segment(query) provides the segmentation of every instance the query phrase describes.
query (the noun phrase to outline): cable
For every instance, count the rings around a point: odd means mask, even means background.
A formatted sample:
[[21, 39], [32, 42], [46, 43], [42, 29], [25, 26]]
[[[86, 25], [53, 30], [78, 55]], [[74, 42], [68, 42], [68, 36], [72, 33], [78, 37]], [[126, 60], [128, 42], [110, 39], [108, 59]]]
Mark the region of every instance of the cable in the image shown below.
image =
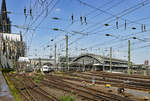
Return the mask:
[[[105, 42], [96, 44], [89, 47], [87, 48], [91, 48], [98, 45], [107, 45], [105, 44], [110, 43], [111, 41], [111, 44], [115, 44], [113, 43], [112, 42], [114, 39], [113, 39], [108, 42], [107, 41]], [[134, 34], [131, 35], [129, 35], [131, 36], [127, 38], [121, 39], [123, 38], [119, 39], [119, 41], [114, 42], [117, 43], [118, 43], [129, 39], [133, 37], [130, 37]], [[150, 18], [150, 17], [148, 17], [144, 18], [140, 19], [140, 20], [144, 20]], [[134, 35], [142, 33], [144, 32], [137, 32], [136, 34], [135, 32]], [[150, 30], [146, 30], [149, 31], [150, 31]], [[123, 37], [125, 36], [120, 36]], [[71, 45], [73, 42], [70, 44]], [[121, 48], [123, 47], [118, 47]], [[126, 36], [128, 36], [127, 34]], [[117, 44], [116, 46], [118, 46]], [[115, 47], [114, 45], [113, 47]], [[77, 40], [76, 39], [76, 41], [77, 41]], [[107, 42], [107, 43], [106, 43], [106, 42]]]
[[[105, 10], [109, 10], [112, 9], [114, 7], [118, 6], [119, 4], [123, 3], [122, 1], [121, 2], [118, 2], [111, 6], [112, 6]], [[92, 12], [87, 13], [86, 16], [89, 15], [90, 13], [93, 13], [93, 11], [96, 11], [94, 10], [92, 11]], [[109, 2], [105, 4], [102, 7], [103, 7], [111, 2]], [[70, 45], [73, 44], [76, 40], [73, 42], [70, 43]], [[97, 16], [101, 15], [102, 13], [99, 13]], [[79, 39], [82, 39], [82, 38], [79, 38]], [[101, 8], [101, 7], [98, 7]], [[77, 39], [78, 40], [78, 39]]]
[[[128, 20], [126, 21], [131, 22], [133, 21], [129, 21], [131, 20], [120, 18], [134, 11], [139, 9], [140, 8], [144, 6], [140, 4], [142, 4], [146, 2], [147, 1], [149, 0], [145, 0], [144, 2], [140, 3], [137, 5], [132, 7], [130, 7], [130, 9], [134, 7], [135, 7], [137, 8], [135, 8], [132, 10], [128, 12], [125, 12], [129, 10], [129, 8], [125, 10], [124, 10], [121, 12], [115, 15], [108, 12], [102, 10], [94, 7], [96, 9], [100, 10], [98, 11], [103, 11], [103, 12], [108, 14], [112, 16], [104, 20], [100, 23], [98, 23], [95, 25], [92, 26], [97, 28], [94, 29], [87, 33], [90, 33], [98, 29], [99, 28], [99, 29], [105, 26], [103, 25], [100, 27], [98, 25], [102, 23], [103, 22], [107, 21], [108, 20], [109, 20], [111, 21], [107, 22], [108, 23], [109, 23], [117, 19], [113, 19], [111, 20], [109, 19], [116, 17], [115, 18], [117, 17], [122, 20]], [[90, 28], [89, 27], [81, 31], [82, 33], [84, 30], [88, 30], [89, 29], [93, 27], [91, 26], [90, 26]], [[146, 5], [150, 4], [150, 2], [149, 2], [144, 5]], [[88, 5], [91, 7], [93, 7], [93, 6]], [[139, 6], [137, 7], [135, 6]], [[119, 14], [120, 16], [118, 16]], [[98, 26], [98, 27], [97, 27], [95, 26]], [[81, 0], [79, 0], [79, 1], [80, 1]], [[121, 14], [122, 15], [120, 15], [120, 14]]]
[[[84, 2], [82, 2], [84, 4], [92, 8], [96, 9], [102, 12], [111, 15], [111, 17], [109, 17], [101, 22], [99, 22], [93, 25], [88, 27], [88, 28], [81, 30], [82, 32], [89, 29], [93, 27], [96, 27], [94, 30], [91, 31], [91, 32], [97, 29], [97, 27], [96, 26], [98, 26], [99, 24], [102, 24], [104, 22], [108, 20], [110, 20], [109, 22], [106, 23], [109, 23], [117, 19], [111, 20], [110, 19], [115, 17], [115, 18], [117, 17], [122, 19], [121, 17], [128, 14], [134, 11], [137, 10], [140, 8], [144, 6], [142, 4], [149, 0], [146, 0], [131, 7], [130, 7], [114, 15], [114, 14], [111, 14], [111, 13], [105, 11], [90, 5]], [[128, 10], [133, 9], [132, 11], [129, 12], [127, 12]], [[98, 27], [98, 28], [100, 28], [105, 26]], [[149, 3], [146, 3], [147, 6]], [[123, 20], [126, 20], [126, 19], [123, 19]], [[78, 0], [79, 2], [80, 0]], [[135, 8], [137, 6], [137, 8]], [[119, 14], [120, 16], [118, 16]], [[130, 21], [128, 20], [128, 21]], [[134, 8], [134, 9], [133, 8]], [[127, 12], [127, 13], [126, 12]], [[124, 14], [125, 13], [125, 14]], [[121, 14], [121, 15], [120, 14]]]
[[[41, 21], [35, 28], [35, 30], [39, 27], [37, 26], [41, 26], [39, 25], [44, 21], [46, 17], [44, 17]], [[52, 7], [50, 11], [52, 11], [57, 4], [58, 4], [59, 0], [57, 0], [53, 7]], [[32, 43], [32, 38], [31, 40], [30, 47]], [[33, 36], [32, 37], [33, 39]]]
[[[96, 32], [94, 33], [92, 31], [87, 33], [97, 34], [99, 31]], [[125, 10], [123, 10], [122, 12], [118, 13], [118, 14], [122, 14], [123, 11], [127, 11], [129, 8]], [[111, 19], [112, 17], [110, 17], [106, 19], [105, 20], [108, 20]], [[82, 37], [79, 38], [75, 41], [82, 39]], [[140, 3], [135, 6], [143, 4], [143, 2], [142, 3]], [[134, 6], [131, 7], [130, 8], [133, 8]], [[83, 32], [84, 30], [80, 31]], [[146, 4], [149, 4], [150, 2]], [[109, 21], [110, 22], [114, 20]], [[135, 10], [137, 10], [137, 8]], [[132, 21], [130, 21], [131, 23]], [[100, 26], [103, 27], [103, 26]], [[147, 1], [147, 0], [146, 0]], [[144, 2], [145, 2], [145, 1]], [[141, 7], [141, 6], [140, 6]], [[130, 13], [131, 13], [131, 12]], [[125, 15], [125, 14], [124, 15]], [[119, 16], [120, 17], [120, 16]], [[103, 21], [104, 21], [104, 20]], [[86, 30], [86, 29], [85, 29]]]
[[[144, 17], [146, 18], [137, 19], [139, 20], [132, 21], [128, 23], [125, 24], [129, 24], [128, 25], [136, 22], [137, 24], [137, 21], [142, 21], [143, 20], [150, 19], [150, 17]], [[111, 30], [114, 28], [115, 29], [117, 28], [112, 27], [110, 28], [99, 31], [100, 32]], [[82, 39], [82, 37], [78, 39], [73, 42], [72, 41], [70, 45], [77, 41], [78, 40]], [[119, 25], [119, 27], [123, 27], [125, 25], [123, 24], [121, 25]], [[61, 41], [62, 41], [62, 40], [61, 39]]]
[[[28, 26], [27, 24], [28, 28], [32, 26], [33, 26], [33, 25], [40, 17], [41, 16], [42, 16], [44, 12], [48, 7], [54, 0], [51, 0], [49, 4], [48, 2], [48, 4], [40, 13], [35, 19], [35, 20], [32, 21], [32, 24], [30, 19]], [[28, 31], [27, 29], [25, 33], [29, 32]]]
[[[117, 6], [122, 3], [124, 2], [120, 1], [116, 3], [112, 6], [105, 10], [109, 10], [112, 9], [112, 8]], [[113, 0], [112, 0], [108, 2], [107, 2], [101, 6], [97, 8], [101, 8], [104, 7], [109, 4], [112, 3]], [[95, 12], [96, 11], [98, 10], [94, 10], [90, 12], [89, 11], [86, 15], [85, 13], [85, 16], [89, 16], [90, 14]], [[67, 29], [71, 27], [73, 24], [69, 24], [65, 29], [67, 28]], [[75, 23], [80, 20], [76, 20], [76, 21], [73, 22]], [[100, 14], [96, 16], [98, 16], [102, 14], [103, 13], [98, 13]]]

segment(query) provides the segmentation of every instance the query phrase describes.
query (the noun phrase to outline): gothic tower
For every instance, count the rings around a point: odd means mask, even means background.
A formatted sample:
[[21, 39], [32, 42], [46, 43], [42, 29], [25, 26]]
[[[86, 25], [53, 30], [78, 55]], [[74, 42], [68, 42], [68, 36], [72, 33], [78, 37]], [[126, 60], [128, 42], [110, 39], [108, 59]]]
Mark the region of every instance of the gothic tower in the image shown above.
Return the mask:
[[2, 0], [1, 10], [0, 21], [0, 32], [3, 33], [11, 33], [11, 22], [7, 15], [8, 11], [7, 13], [6, 2], [5, 0]]

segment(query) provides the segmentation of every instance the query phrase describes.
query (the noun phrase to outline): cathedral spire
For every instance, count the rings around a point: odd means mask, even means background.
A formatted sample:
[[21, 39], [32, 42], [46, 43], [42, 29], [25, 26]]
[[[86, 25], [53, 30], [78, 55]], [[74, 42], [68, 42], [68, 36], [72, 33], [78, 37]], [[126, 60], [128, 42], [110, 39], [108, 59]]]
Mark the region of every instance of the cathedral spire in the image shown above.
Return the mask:
[[7, 11], [6, 5], [6, 1], [4, 0], [2, 0], [1, 12], [4, 13], [8, 12]]
[[4, 0], [2, 0], [1, 11], [1, 15], [3, 18], [1, 19], [7, 19], [7, 14], [6, 1]]
[[1, 14], [0, 19], [1, 20], [0, 23], [0, 32], [7, 33], [11, 33], [11, 22], [7, 15], [6, 1], [7, 0], [2, 0], [1, 10]]

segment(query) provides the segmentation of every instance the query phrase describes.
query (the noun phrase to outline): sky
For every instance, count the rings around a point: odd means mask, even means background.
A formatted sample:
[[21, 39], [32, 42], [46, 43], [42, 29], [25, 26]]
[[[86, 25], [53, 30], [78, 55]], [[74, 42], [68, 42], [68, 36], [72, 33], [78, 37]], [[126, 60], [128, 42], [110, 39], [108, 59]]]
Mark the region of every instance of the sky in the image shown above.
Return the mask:
[[[128, 40], [132, 41], [131, 42], [131, 61], [139, 64], [144, 63], [144, 60], [150, 60], [150, 51], [149, 53], [150, 47], [150, 38], [149, 34], [150, 30], [150, 12], [149, 14], [150, 6], [150, 0], [6, 0], [7, 10], [12, 13], [8, 15], [12, 23], [12, 33], [17, 33], [22, 32], [24, 39], [27, 45], [27, 57], [40, 57], [47, 58], [54, 55], [54, 44], [57, 44], [57, 56], [65, 56], [65, 36], [68, 32], [69, 38], [69, 56], [76, 56], [84, 52], [87, 52], [102, 55], [109, 56], [109, 50], [111, 46], [113, 50], [113, 57], [127, 60], [128, 52]], [[66, 32], [60, 31], [55, 31], [51, 29], [56, 28], [64, 30]], [[142, 32], [141, 28], [142, 24], [145, 25], [145, 31]], [[27, 16], [25, 18], [24, 12], [24, 8], [26, 8]], [[83, 23], [81, 25], [80, 16], [83, 18]], [[58, 16], [59, 20], [51, 19]], [[74, 18], [73, 24], [71, 18], [72, 14]], [[86, 17], [87, 25], [84, 21], [84, 17]], [[72, 34], [72, 31], [81, 32]], [[32, 17], [30, 14], [30, 9], [32, 9]], [[118, 28], [117, 30], [116, 23], [118, 20]], [[106, 33], [112, 36], [105, 36]], [[108, 24], [110, 26], [104, 26], [104, 24]], [[138, 39], [133, 39], [132, 37], [136, 37]], [[126, 22], [126, 31], [125, 28], [125, 20]]]

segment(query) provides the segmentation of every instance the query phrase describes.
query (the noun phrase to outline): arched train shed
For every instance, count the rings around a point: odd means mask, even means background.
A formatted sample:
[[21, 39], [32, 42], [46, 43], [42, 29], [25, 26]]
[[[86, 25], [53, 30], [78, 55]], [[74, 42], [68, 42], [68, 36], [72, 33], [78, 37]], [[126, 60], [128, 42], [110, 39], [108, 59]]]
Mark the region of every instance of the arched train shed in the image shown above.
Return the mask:
[[[95, 67], [100, 70], [102, 70], [103, 64], [105, 68], [105, 69], [109, 69], [110, 65], [110, 58], [108, 57], [103, 56], [99, 55], [91, 54], [82, 54], [80, 55], [72, 60], [72, 61], [69, 63], [77, 66], [81, 65], [80, 66], [87, 68], [91, 68]], [[128, 67], [128, 61], [120, 59], [112, 58], [112, 69], [127, 69]]]

